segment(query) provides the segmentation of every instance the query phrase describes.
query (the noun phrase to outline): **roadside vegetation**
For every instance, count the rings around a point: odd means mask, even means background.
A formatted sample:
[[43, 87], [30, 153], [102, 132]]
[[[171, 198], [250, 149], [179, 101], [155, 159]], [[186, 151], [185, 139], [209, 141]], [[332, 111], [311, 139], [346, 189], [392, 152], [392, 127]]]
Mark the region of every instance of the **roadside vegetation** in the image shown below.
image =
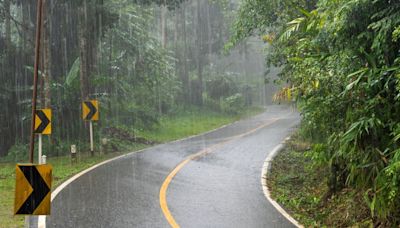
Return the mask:
[[[249, 36], [257, 34], [265, 41], [267, 48], [267, 65], [282, 66], [281, 79], [286, 85], [278, 99], [298, 100], [303, 119], [302, 130], [311, 144], [310, 159], [314, 167], [313, 172], [320, 173], [316, 167], [324, 167], [326, 187], [316, 194], [330, 200], [336, 199], [350, 189], [355, 194], [352, 202], [347, 205], [357, 204], [357, 213], [348, 213], [356, 220], [357, 215], [363, 216], [365, 210], [358, 209], [367, 207], [370, 224], [376, 227], [400, 226], [400, 107], [400, 2], [390, 0], [314, 0], [310, 1], [296, 0], [244, 0], [240, 8], [238, 18], [234, 26], [234, 35], [226, 48], [236, 45]], [[303, 154], [299, 154], [299, 161], [303, 159]], [[320, 210], [330, 210], [326, 207]]]
[[363, 194], [350, 187], [346, 187], [332, 197], [327, 195], [328, 189], [327, 183], [329, 176], [329, 167], [316, 165], [313, 161], [313, 154], [311, 148], [311, 143], [297, 131], [285, 144], [283, 149], [277, 154], [272, 163], [270, 172], [267, 178], [267, 183], [271, 192], [271, 196], [290, 214], [305, 227], [369, 227], [373, 226], [373, 221], [370, 216], [370, 211], [368, 207], [364, 202], [364, 198]]
[[[38, 109], [48, 108], [52, 110], [52, 134], [43, 136], [43, 154], [47, 156], [47, 163], [53, 164], [53, 188], [72, 175], [101, 161], [127, 152], [134, 151], [159, 143], [166, 142], [201, 133], [232, 122], [244, 116], [260, 112], [256, 107], [267, 104], [266, 94], [273, 91], [275, 87], [264, 84], [263, 65], [255, 51], [259, 49], [256, 43], [243, 43], [228, 55], [223, 54], [224, 44], [229, 38], [229, 31], [237, 6], [236, 1], [226, 0], [207, 1], [199, 0], [83, 0], [79, 1], [61, 0], [43, 0], [43, 16], [40, 24], [42, 28], [38, 85]], [[3, 110], [0, 114], [0, 227], [22, 226], [23, 217], [12, 217], [15, 163], [28, 161], [33, 75], [37, 5], [38, 1], [0, 0], [0, 106]], [[93, 123], [95, 152], [94, 156], [89, 156], [89, 124], [82, 120], [81, 102], [93, 99], [99, 102], [100, 120]], [[71, 145], [76, 145], [78, 156], [76, 163], [71, 163], [70, 155]]]
[[180, 139], [192, 135], [196, 135], [216, 128], [233, 122], [234, 121], [260, 113], [264, 109], [259, 107], [250, 107], [235, 114], [226, 114], [217, 112], [210, 110], [202, 110], [197, 108], [181, 111], [175, 115], [162, 117], [158, 126], [151, 130], [138, 131], [138, 134], [151, 141], [156, 142], [165, 142]]
[[[94, 124], [95, 137], [98, 140], [116, 135], [137, 138], [137, 134], [145, 134], [157, 128], [165, 118], [198, 109], [202, 113], [206, 111], [234, 115], [254, 105], [264, 105], [266, 99], [260, 96], [268, 87], [261, 83], [263, 79], [263, 64], [251, 65], [255, 56], [252, 51], [256, 46], [249, 44], [239, 47], [229, 55], [222, 55], [224, 44], [229, 38], [229, 28], [237, 5], [224, 0], [212, 1], [180, 0], [163, 1], [155, 0], [92, 0], [72, 1], [58, 0], [54, 1], [44, 0], [43, 11], [41, 50], [37, 109], [48, 108], [52, 109], [52, 133], [50, 137], [44, 136], [44, 153], [48, 156], [62, 156], [68, 151], [71, 144], [75, 144], [82, 150], [86, 149], [89, 136], [89, 124], [82, 120], [81, 101], [98, 99], [100, 120]], [[33, 39], [36, 27], [36, 1], [0, 0], [0, 105], [4, 111], [0, 113], [0, 158], [18, 161], [25, 160], [24, 154], [19, 154], [29, 142], [31, 118], [31, 110], [34, 52], [35, 47]], [[110, 144], [119, 144], [111, 140]]]

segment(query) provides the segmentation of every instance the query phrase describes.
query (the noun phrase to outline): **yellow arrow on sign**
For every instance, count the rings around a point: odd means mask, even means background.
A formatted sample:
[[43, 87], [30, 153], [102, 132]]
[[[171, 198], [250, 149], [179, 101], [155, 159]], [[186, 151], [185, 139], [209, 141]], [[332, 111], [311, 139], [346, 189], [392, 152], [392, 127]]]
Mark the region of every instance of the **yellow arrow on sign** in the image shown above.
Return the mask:
[[86, 101], [82, 102], [82, 118], [85, 120], [94, 121], [98, 121], [99, 119], [99, 105], [97, 100], [88, 100], [90, 101]]
[[16, 169], [16, 187], [15, 191], [14, 212], [15, 214], [34, 215], [49, 215], [50, 213], [51, 187], [52, 173], [52, 167], [49, 165], [37, 165], [27, 164], [25, 165], [17, 164]]
[[41, 110], [36, 110], [35, 115], [35, 133], [39, 134], [50, 135], [52, 131], [51, 124], [52, 113], [51, 109], [39, 109]]

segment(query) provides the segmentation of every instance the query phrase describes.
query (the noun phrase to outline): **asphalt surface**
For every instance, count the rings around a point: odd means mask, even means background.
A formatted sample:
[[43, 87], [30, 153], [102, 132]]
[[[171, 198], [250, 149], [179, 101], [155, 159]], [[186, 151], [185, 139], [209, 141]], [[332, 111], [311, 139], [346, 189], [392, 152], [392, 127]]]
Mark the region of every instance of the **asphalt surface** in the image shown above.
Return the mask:
[[284, 140], [298, 123], [300, 118], [298, 114], [283, 106], [270, 106], [265, 113], [249, 119], [238, 122], [216, 131], [184, 140], [156, 146], [137, 153], [134, 153], [101, 166], [85, 174], [63, 189], [52, 202], [52, 215], [47, 217], [46, 221], [47, 227], [170, 227], [161, 209], [159, 197], [161, 187], [165, 179], [176, 166], [188, 157], [210, 147], [209, 153], [188, 162], [176, 175], [169, 184], [166, 196], [169, 210], [176, 221], [181, 227], [293, 227], [293, 225], [277, 212], [273, 206], [264, 197], [260, 180], [261, 170], [265, 158], [273, 148]]

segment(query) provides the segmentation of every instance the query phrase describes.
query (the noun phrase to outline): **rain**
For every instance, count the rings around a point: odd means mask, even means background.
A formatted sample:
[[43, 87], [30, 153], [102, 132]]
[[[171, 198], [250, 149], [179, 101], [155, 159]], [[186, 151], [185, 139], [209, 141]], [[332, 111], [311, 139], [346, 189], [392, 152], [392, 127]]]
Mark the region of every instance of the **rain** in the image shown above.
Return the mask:
[[258, 227], [400, 227], [400, 1], [385, 0], [63, 0], [0, 0], [0, 228], [27, 227]]
[[[105, 227], [166, 226], [166, 221], [161, 215], [157, 196], [164, 178], [172, 168], [187, 156], [221, 145], [227, 144], [247, 135], [262, 126], [267, 126], [271, 115], [277, 117], [288, 110], [284, 108], [274, 107], [270, 113], [259, 116], [269, 106], [273, 104], [273, 97], [283, 84], [278, 76], [281, 68], [268, 65], [265, 56], [271, 46], [255, 34], [236, 45], [230, 45], [232, 30], [240, 3], [236, 0], [0, 0], [0, 115], [0, 178], [5, 180], [0, 186], [6, 194], [1, 200], [0, 227], [40, 226], [41, 222], [50, 227], [63, 227], [86, 226], [90, 223]], [[12, 216], [22, 211], [18, 206], [24, 202], [12, 201], [17, 200], [18, 186], [14, 190], [15, 164], [50, 164], [52, 171], [51, 186], [44, 178], [40, 183], [46, 183], [53, 190], [51, 202], [52, 214], [45, 219], [35, 216]], [[38, 64], [38, 72], [36, 110], [50, 110], [40, 112], [47, 117], [32, 117], [35, 65]], [[95, 206], [97, 199], [110, 206], [118, 218], [114, 220], [104, 215], [105, 211]], [[96, 188], [102, 176], [109, 179], [93, 198], [85, 194]], [[124, 209], [126, 203], [144, 203], [154, 201], [148, 209], [136, 207]], [[39, 61], [35, 63], [36, 33], [40, 27]], [[95, 173], [77, 174], [106, 160], [107, 164], [94, 169]], [[231, 129], [229, 124], [254, 116], [258, 117]], [[146, 213], [158, 215], [153, 224], [146, 222]], [[39, 1], [42, 3], [40, 24], [36, 24]], [[63, 183], [74, 183], [62, 191], [54, 190]], [[128, 211], [142, 217], [137, 220], [129, 220]], [[31, 213], [39, 213], [43, 204], [33, 206]], [[297, 114], [291, 111], [294, 125], [298, 119]], [[70, 212], [62, 220], [58, 219], [66, 210]], [[183, 140], [183, 145], [174, 145], [175, 140]], [[30, 148], [33, 144], [34, 154], [30, 158]], [[223, 133], [211, 131], [222, 127]], [[36, 124], [33, 134], [30, 127], [32, 123]], [[132, 192], [140, 198], [129, 196]], [[75, 193], [86, 199], [76, 198]], [[27, 180], [33, 186], [33, 180]]]
[[[162, 115], [167, 115], [187, 106], [204, 107], [217, 111], [224, 111], [223, 107], [228, 98], [237, 99], [238, 107], [226, 107], [225, 111], [234, 113], [243, 108], [251, 106], [262, 106], [270, 103], [277, 86], [272, 83], [263, 83], [266, 77], [272, 82], [278, 73], [274, 70], [266, 76], [263, 54], [265, 46], [261, 40], [255, 38], [247, 40], [232, 50], [226, 50], [225, 44], [228, 40], [232, 22], [238, 5], [237, 1], [168, 1], [167, 5], [159, 1], [95, 1], [48, 1], [44, 2], [44, 12], [38, 92], [38, 108], [52, 108], [54, 131], [50, 137], [44, 139], [44, 146], [49, 147], [48, 156], [66, 155], [68, 145], [77, 144], [83, 151], [88, 137], [85, 121], [81, 121], [81, 100], [98, 99], [101, 104], [101, 119], [96, 137], [96, 141], [106, 136], [101, 129], [116, 127], [122, 124], [135, 130], [152, 127]], [[12, 156], [19, 161], [26, 159], [24, 152], [10, 155], [10, 150], [16, 147], [23, 148], [29, 141], [29, 132], [33, 76], [36, 11], [36, 0], [20, 1], [4, 0], [2, 4], [0, 32], [2, 93], [0, 102], [2, 107], [0, 129], [0, 156]]]

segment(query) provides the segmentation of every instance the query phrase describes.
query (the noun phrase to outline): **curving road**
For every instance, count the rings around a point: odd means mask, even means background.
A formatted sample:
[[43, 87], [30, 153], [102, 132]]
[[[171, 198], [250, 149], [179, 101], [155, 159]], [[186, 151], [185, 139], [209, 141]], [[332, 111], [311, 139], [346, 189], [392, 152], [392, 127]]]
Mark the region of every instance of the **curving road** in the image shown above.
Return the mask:
[[273, 206], [264, 197], [260, 181], [261, 168], [268, 153], [285, 138], [299, 121], [300, 117], [297, 113], [290, 112], [289, 108], [282, 106], [269, 106], [266, 112], [250, 119], [244, 120], [206, 134], [179, 141], [156, 146], [112, 161], [85, 174], [68, 185], [59, 193], [52, 203], [52, 215], [46, 218], [46, 227], [169, 227], [174, 224], [183, 227], [292, 227], [293, 225], [277, 212]]

